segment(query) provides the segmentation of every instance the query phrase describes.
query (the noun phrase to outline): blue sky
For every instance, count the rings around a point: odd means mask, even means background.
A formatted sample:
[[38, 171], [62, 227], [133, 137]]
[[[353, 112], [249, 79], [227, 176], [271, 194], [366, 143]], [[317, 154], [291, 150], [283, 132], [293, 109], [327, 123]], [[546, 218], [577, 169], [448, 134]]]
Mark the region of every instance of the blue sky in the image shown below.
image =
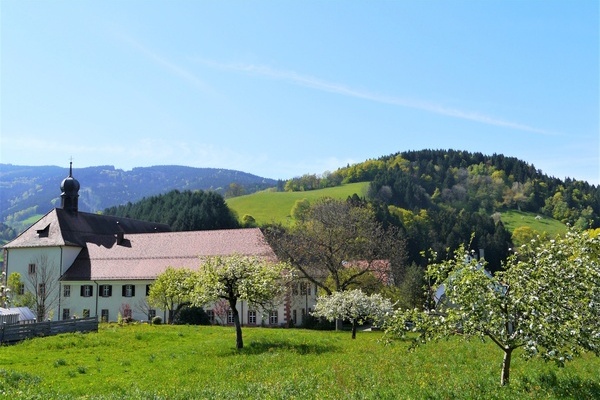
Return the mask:
[[453, 149], [518, 157], [551, 176], [576, 178], [600, 185], [599, 70], [599, 7], [597, 1], [218, 1], [0, 1], [1, 32], [0, 109], [0, 162], [21, 165], [57, 165], [67, 167], [72, 156], [75, 168], [107, 164], [127, 170], [138, 166], [173, 165], [235, 169], [270, 178], [286, 179], [308, 173], [320, 174], [350, 164], [406, 150]]

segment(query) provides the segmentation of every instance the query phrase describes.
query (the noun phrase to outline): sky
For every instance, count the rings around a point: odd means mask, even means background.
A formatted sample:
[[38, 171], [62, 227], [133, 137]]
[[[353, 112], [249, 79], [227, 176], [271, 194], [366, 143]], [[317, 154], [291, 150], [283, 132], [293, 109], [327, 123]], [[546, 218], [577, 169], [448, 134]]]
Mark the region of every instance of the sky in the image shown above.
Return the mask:
[[597, 0], [377, 1], [181, 1], [64, 1], [0, 0], [0, 163], [31, 166], [50, 165], [79, 168], [109, 164], [123, 170], [154, 165], [180, 165], [238, 170], [273, 179], [286, 179], [307, 174], [321, 174], [352, 164], [404, 151], [427, 149], [451, 149], [516, 157], [559, 179], [572, 178], [600, 185], [599, 5]]

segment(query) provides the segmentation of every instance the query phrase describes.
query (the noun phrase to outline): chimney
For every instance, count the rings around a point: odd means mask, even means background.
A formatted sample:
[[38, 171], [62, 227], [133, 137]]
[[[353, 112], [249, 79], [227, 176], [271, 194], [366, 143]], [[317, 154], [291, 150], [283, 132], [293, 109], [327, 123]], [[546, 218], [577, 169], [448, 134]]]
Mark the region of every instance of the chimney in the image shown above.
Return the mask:
[[118, 221], [116, 222], [118, 230], [115, 236], [116, 236], [116, 241], [117, 245], [122, 245], [124, 240], [124, 232], [120, 226], [119, 222]]

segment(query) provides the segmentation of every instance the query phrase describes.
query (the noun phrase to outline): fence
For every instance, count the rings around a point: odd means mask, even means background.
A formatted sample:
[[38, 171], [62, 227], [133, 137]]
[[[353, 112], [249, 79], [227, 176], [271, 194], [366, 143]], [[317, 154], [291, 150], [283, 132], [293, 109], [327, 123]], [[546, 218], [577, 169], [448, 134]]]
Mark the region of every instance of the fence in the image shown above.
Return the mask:
[[12, 343], [24, 340], [29, 338], [49, 336], [71, 332], [85, 332], [98, 331], [98, 321], [97, 317], [89, 317], [91, 318], [72, 319], [60, 321], [51, 321], [28, 324], [3, 324], [0, 327], [0, 343]]

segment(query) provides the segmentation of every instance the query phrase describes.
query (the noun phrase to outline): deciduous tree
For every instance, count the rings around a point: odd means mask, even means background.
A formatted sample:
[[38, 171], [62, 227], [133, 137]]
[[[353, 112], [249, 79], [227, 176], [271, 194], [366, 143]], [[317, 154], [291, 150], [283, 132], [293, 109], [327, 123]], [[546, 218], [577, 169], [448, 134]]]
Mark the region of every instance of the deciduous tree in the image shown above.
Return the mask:
[[243, 349], [243, 341], [239, 313], [236, 307], [238, 300], [243, 300], [264, 310], [269, 310], [273, 308], [286, 288], [287, 278], [286, 270], [290, 270], [285, 264], [269, 262], [255, 257], [246, 257], [238, 255], [224, 257], [222, 256], [210, 257], [204, 260], [193, 280], [194, 286], [192, 293], [192, 301], [194, 305], [201, 306], [223, 299], [228, 302], [232, 313], [236, 332], [236, 348]]
[[322, 296], [317, 299], [317, 304], [312, 315], [318, 317], [323, 317], [330, 321], [339, 320], [350, 320], [352, 324], [352, 339], [356, 338], [357, 325], [361, 325], [370, 320], [376, 323], [382, 322], [385, 317], [393, 311], [393, 305], [389, 300], [384, 298], [379, 294], [368, 295], [358, 289], [341, 292], [335, 292], [330, 295]]
[[59, 269], [55, 262], [52, 262], [47, 255], [42, 255], [30, 261], [34, 268], [26, 277], [25, 288], [30, 293], [33, 298], [33, 304], [35, 305], [38, 321], [42, 321], [49, 317], [54, 306], [58, 305], [59, 291], [59, 286], [58, 273]]
[[415, 344], [442, 337], [447, 337], [460, 332], [462, 338], [476, 337], [491, 339], [504, 353], [501, 377], [502, 386], [509, 383], [511, 357], [514, 349], [523, 348], [524, 357], [540, 356], [546, 360], [552, 360], [561, 365], [583, 351], [591, 351], [600, 356], [600, 236], [570, 230], [565, 237], [547, 241], [533, 240], [510, 257], [505, 270], [492, 276], [484, 271], [484, 266], [476, 260], [465, 261], [464, 247], [457, 251], [452, 260], [428, 266], [428, 276], [445, 286], [444, 298], [435, 310], [421, 312], [417, 310], [399, 311], [388, 321], [387, 334], [403, 336], [408, 330], [419, 334]]
[[164, 272], [157, 276], [155, 282], [151, 285], [147, 300], [150, 305], [168, 311], [168, 323], [172, 323], [174, 315], [181, 308], [190, 303], [190, 296], [193, 286], [193, 282], [192, 277], [193, 273], [190, 269], [184, 268], [178, 268], [168, 267]]
[[[7, 296], [7, 300], [10, 305], [14, 307], [24, 307], [35, 308], [35, 301], [34, 297], [32, 293], [24, 290], [24, 283], [21, 274], [17, 272], [13, 272], [8, 276], [7, 283], [7, 287], [9, 295]], [[22, 287], [24, 292], [25, 293], [21, 294]]]
[[[265, 230], [265, 235], [281, 260], [287, 261], [299, 271], [301, 275], [317, 285], [327, 294], [331, 294], [335, 291], [344, 291], [359, 283], [362, 276], [374, 271], [379, 277], [386, 272], [388, 277], [400, 277], [406, 255], [405, 246], [405, 239], [395, 227], [384, 228], [375, 218], [373, 212], [368, 206], [356, 207], [344, 201], [325, 198], [312, 203], [305, 219], [297, 220], [295, 226], [287, 229], [280, 226], [271, 227]], [[360, 261], [361, 268], [347, 269], [348, 261]], [[389, 270], [380, 272], [381, 260], [389, 260]]]

